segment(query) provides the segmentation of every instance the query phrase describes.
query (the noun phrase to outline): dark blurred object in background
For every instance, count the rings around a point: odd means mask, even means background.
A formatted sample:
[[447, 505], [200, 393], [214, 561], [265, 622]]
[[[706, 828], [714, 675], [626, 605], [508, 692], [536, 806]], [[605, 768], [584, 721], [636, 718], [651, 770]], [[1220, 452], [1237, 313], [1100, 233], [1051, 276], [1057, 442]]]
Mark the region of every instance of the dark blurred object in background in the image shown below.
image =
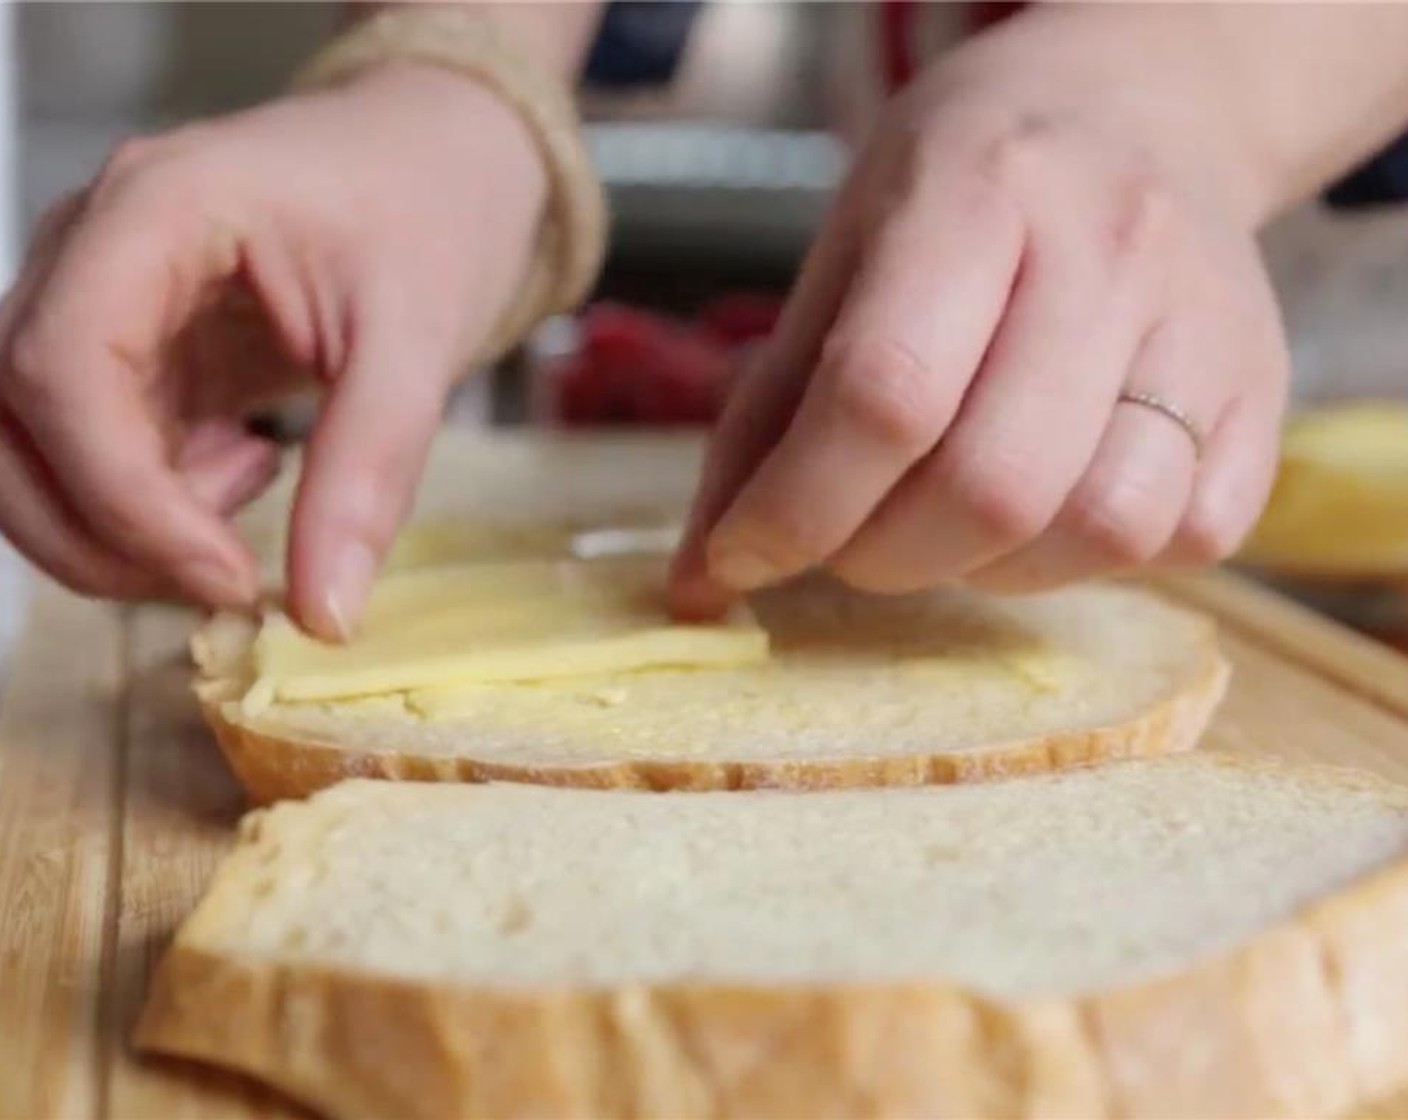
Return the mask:
[[588, 87], [607, 88], [655, 87], [665, 85], [673, 78], [702, 5], [701, 0], [675, 0], [669, 4], [654, 0], [613, 0], [606, 5], [584, 69], [584, 82]]
[[1408, 136], [1396, 138], [1370, 161], [1331, 187], [1325, 195], [1327, 204], [1336, 210], [1356, 210], [1389, 206], [1402, 206], [1408, 198]]

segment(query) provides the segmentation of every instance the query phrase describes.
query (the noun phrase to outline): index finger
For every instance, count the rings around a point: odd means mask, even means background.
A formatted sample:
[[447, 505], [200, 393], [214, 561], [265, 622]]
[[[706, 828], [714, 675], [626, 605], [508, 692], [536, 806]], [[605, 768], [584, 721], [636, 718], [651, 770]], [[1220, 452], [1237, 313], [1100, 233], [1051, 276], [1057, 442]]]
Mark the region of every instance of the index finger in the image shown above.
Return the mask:
[[72, 508], [98, 540], [155, 575], [167, 577], [184, 593], [214, 606], [246, 605], [258, 591], [255, 562], [231, 527], [187, 489], [173, 463], [148, 393], [171, 325], [201, 282], [221, 276], [222, 263], [190, 255], [203, 244], [174, 226], [174, 216], [149, 209], [142, 212], [107, 211], [82, 221], [61, 250], [46, 281], [34, 292], [12, 339], [0, 377], [0, 394], [45, 461]]
[[670, 596], [671, 609], [679, 617], [703, 620], [722, 615], [737, 592], [717, 582], [710, 568], [706, 545], [715, 526], [754, 470], [780, 438], [805, 389], [805, 375], [816, 360], [826, 328], [845, 294], [852, 258], [852, 241], [837, 209], [813, 245], [775, 331], [728, 400], [711, 439], [686, 526], [672, 566]]
[[711, 569], [719, 580], [742, 592], [775, 582], [824, 562], [841, 549], [909, 469], [935, 447], [952, 420], [1004, 311], [1021, 256], [1024, 228], [1013, 211], [948, 189], [913, 196], [902, 211], [884, 222], [828, 334], [820, 364], [782, 438], [752, 474], [714, 530], [708, 549]]

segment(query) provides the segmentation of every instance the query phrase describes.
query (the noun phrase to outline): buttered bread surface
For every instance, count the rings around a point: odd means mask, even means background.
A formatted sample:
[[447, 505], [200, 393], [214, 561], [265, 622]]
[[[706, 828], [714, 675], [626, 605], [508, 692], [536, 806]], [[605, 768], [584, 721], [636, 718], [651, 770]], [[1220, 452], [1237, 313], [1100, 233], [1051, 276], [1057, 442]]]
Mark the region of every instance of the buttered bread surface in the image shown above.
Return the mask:
[[[1226, 669], [1208, 620], [1135, 587], [1095, 585], [1013, 600], [953, 588], [899, 597], [865, 596], [818, 575], [755, 596], [735, 616], [716, 626], [677, 625], [664, 610], [666, 568], [693, 480], [691, 455], [666, 456], [684, 468], [646, 469], [661, 453], [655, 440], [623, 440], [610, 457], [570, 439], [533, 445], [492, 439], [439, 446], [419, 505], [396, 545], [360, 636], [347, 648], [320, 647], [275, 612], [261, 622], [218, 616], [195, 637], [202, 704], [234, 768], [258, 801], [302, 795], [352, 774], [449, 780], [507, 778], [567, 784], [698, 788], [864, 785], [967, 781], [1182, 750], [1192, 746], [1225, 687]], [[277, 496], [250, 528], [254, 538], [277, 550], [282, 533]]]

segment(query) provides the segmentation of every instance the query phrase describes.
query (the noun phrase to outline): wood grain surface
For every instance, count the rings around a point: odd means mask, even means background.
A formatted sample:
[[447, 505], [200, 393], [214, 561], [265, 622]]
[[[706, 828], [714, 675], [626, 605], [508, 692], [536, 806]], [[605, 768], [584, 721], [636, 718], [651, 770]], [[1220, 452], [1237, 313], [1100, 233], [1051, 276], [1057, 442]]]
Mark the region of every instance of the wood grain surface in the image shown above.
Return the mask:
[[[153, 964], [229, 843], [243, 801], [190, 701], [184, 644], [194, 616], [178, 608], [151, 606], [128, 610], [86, 602], [47, 586], [36, 596], [0, 712], [0, 1119], [295, 1117], [301, 1112], [257, 1086], [206, 1070], [137, 1058], [126, 1044]], [[1231, 691], [1207, 738], [1208, 749], [1362, 768], [1408, 785], [1408, 659], [1233, 577], [1222, 575], [1159, 582], [1159, 591], [1216, 615], [1234, 670]], [[1408, 1098], [1380, 1104], [1365, 1116], [1408, 1118]]]
[[17, 1119], [100, 1115], [105, 1107], [101, 1049], [111, 1034], [103, 1016], [117, 880], [115, 862], [124, 736], [120, 732], [125, 651], [122, 617], [115, 608], [99, 607], [55, 591], [38, 598], [12, 664], [10, 685], [0, 712], [0, 1116]]

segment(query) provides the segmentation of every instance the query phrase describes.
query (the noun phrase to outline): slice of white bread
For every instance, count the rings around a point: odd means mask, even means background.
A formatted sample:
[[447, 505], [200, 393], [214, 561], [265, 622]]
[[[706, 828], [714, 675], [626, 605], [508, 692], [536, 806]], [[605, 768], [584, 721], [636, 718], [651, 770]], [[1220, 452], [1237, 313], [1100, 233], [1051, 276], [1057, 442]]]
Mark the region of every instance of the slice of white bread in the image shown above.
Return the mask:
[[769, 635], [773, 655], [763, 664], [705, 670], [670, 669], [599, 675], [541, 684], [511, 683], [476, 686], [472, 704], [448, 718], [423, 718], [398, 695], [348, 702], [278, 702], [258, 711], [240, 703], [252, 683], [253, 622], [221, 615], [195, 637], [200, 699], [230, 764], [256, 802], [298, 797], [351, 776], [445, 780], [506, 779], [581, 786], [667, 789], [802, 788], [966, 782], [1183, 750], [1194, 745], [1224, 691], [1228, 672], [1209, 621], [1132, 587], [1094, 586], [1007, 601], [955, 590], [898, 598], [864, 597], [822, 580], [809, 580], [755, 599], [753, 611]]
[[[1001, 601], [951, 591], [890, 601], [851, 595], [812, 581], [756, 600], [754, 609], [772, 635], [776, 663], [764, 669], [709, 673], [657, 672], [620, 680], [585, 680], [577, 687], [487, 689], [474, 717], [426, 722], [394, 698], [354, 704], [279, 704], [253, 718], [234, 702], [248, 685], [252, 623], [225, 615], [212, 621], [194, 639], [202, 707], [234, 769], [256, 802], [301, 796], [349, 776], [458, 780], [515, 779], [574, 785], [704, 789], [767, 786], [805, 787], [966, 781], [1181, 750], [1193, 746], [1225, 689], [1227, 671], [1210, 622], [1132, 588], [1088, 587], [1030, 599]], [[447, 432], [435, 444], [409, 530], [397, 545], [395, 566], [559, 554], [576, 531], [676, 525], [686, 506], [699, 467], [698, 439], [631, 435], [613, 439]], [[271, 578], [279, 571], [295, 469], [241, 519]]]
[[1331, 1116], [1408, 1078], [1408, 792], [1366, 777], [1195, 753], [1005, 783], [911, 789], [680, 794], [357, 781], [255, 814], [159, 968], [138, 1033], [142, 1048], [229, 1066], [261, 1078], [333, 1117], [1136, 1117]]

